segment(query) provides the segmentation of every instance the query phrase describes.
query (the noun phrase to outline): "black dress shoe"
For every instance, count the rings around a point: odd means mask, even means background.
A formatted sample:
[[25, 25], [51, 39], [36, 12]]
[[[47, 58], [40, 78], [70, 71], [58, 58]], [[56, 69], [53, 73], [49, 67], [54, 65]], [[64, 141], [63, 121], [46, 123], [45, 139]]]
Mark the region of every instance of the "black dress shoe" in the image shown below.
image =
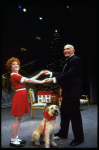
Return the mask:
[[57, 136], [61, 138], [66, 139], [68, 137], [62, 133], [59, 131], [59, 132], [54, 134], [54, 136]]
[[26, 144], [22, 144], [20, 141], [20, 144], [15, 144], [10, 142], [10, 146], [17, 147], [22, 147]]
[[75, 139], [68, 145], [73, 146], [75, 146], [80, 144], [83, 143], [84, 140], [81, 140], [79, 141]]
[[19, 142], [22, 144], [25, 144], [26, 142], [27, 141], [23, 140]]

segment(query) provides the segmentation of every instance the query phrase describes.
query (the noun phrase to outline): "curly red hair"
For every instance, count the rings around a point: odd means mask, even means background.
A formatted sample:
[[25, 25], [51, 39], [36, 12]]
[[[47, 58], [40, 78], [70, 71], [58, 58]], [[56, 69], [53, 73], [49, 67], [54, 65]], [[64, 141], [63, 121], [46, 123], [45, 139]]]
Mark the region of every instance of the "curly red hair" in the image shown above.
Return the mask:
[[12, 63], [14, 62], [18, 62], [18, 63], [20, 67], [20, 63], [19, 59], [18, 59], [14, 57], [10, 58], [6, 63], [6, 67], [9, 72], [11, 72]]

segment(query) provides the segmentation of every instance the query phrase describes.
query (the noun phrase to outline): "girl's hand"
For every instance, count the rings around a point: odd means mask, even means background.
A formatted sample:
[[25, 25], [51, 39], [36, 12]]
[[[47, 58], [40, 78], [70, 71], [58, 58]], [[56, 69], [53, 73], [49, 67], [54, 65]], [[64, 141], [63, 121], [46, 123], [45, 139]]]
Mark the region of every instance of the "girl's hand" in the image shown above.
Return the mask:
[[45, 70], [44, 74], [47, 75], [49, 75], [53, 72], [46, 70]]
[[45, 81], [47, 83], [49, 83], [53, 81], [53, 78], [46, 78]]
[[46, 79], [45, 79], [41, 81], [42, 83], [42, 84], [46, 83]]
[[45, 74], [45, 71], [42, 70], [40, 73], [40, 75]]

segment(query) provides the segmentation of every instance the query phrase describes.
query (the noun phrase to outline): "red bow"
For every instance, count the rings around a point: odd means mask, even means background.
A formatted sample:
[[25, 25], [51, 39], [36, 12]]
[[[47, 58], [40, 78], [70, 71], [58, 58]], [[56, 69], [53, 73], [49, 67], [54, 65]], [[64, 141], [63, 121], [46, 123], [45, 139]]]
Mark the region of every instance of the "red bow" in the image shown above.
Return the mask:
[[48, 120], [46, 121], [55, 120], [57, 118], [53, 116], [50, 116], [48, 112], [46, 112], [46, 109], [43, 113], [44, 117]]
[[55, 120], [57, 118], [53, 116], [51, 116], [47, 113], [49, 112], [44, 111], [43, 114], [46, 119], [45, 120], [44, 127], [43, 131], [42, 136], [44, 136], [46, 124], [46, 121]]

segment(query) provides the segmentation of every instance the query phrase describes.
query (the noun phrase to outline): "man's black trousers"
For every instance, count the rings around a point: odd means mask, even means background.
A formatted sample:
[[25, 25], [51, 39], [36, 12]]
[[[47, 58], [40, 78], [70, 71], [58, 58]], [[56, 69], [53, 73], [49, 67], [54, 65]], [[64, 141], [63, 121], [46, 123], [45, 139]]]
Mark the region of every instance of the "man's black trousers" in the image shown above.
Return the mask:
[[69, 124], [71, 120], [73, 135], [74, 133], [74, 139], [78, 140], [79, 141], [85, 140], [84, 139], [83, 128], [82, 124], [82, 120], [80, 110], [80, 103], [79, 98], [69, 98], [63, 97], [63, 98], [60, 110], [61, 120], [61, 125], [60, 123], [61, 129], [61, 134], [62, 132], [64, 136], [66, 137], [68, 136]]

